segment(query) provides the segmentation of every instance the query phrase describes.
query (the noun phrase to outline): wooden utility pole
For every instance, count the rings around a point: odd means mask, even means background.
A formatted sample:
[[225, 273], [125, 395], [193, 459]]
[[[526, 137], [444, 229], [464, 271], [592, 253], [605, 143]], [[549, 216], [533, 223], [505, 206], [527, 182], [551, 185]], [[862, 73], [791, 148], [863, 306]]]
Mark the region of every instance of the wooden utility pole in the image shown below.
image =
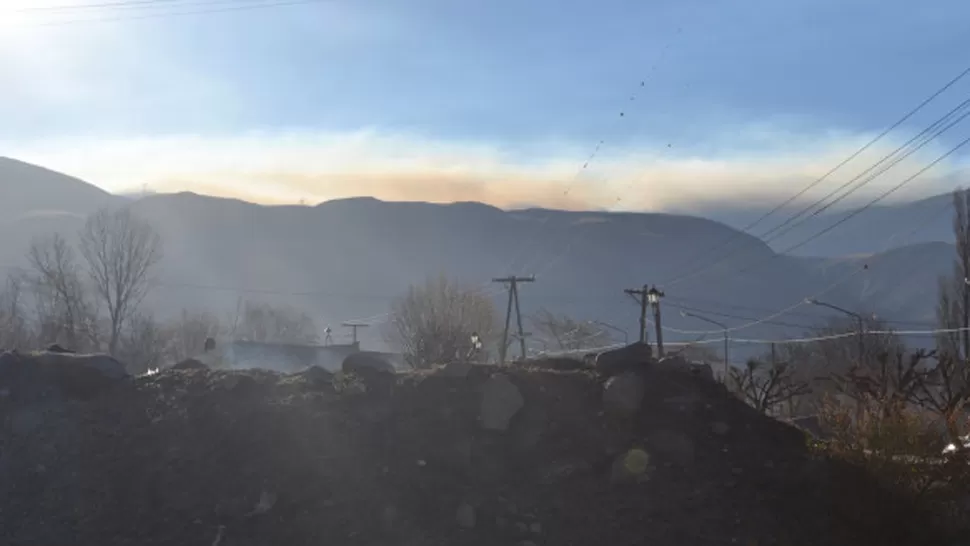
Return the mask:
[[661, 320], [660, 303], [660, 298], [664, 297], [664, 292], [657, 290], [654, 285], [647, 292], [647, 299], [653, 308], [654, 314], [654, 320], [656, 332], [658, 352], [658, 358], [664, 358], [664, 352]]
[[365, 323], [346, 322], [341, 325], [352, 329], [352, 340], [355, 345], [358, 343], [358, 328], [368, 327], [370, 325]]
[[648, 288], [645, 283], [641, 289], [624, 289], [624, 292], [632, 296], [640, 306], [639, 329], [639, 343], [646, 343], [646, 316], [648, 300]]
[[526, 358], [526, 335], [523, 329], [518, 289], [518, 284], [524, 282], [535, 282], [535, 276], [523, 277], [512, 275], [513, 276], [492, 279], [492, 282], [503, 283], [507, 284], [509, 296], [508, 300], [506, 318], [503, 333], [502, 343], [500, 347], [500, 364], [505, 365], [508, 347], [508, 341], [512, 310], [514, 305], [517, 321], [518, 337], [520, 342], [521, 356], [523, 360]]

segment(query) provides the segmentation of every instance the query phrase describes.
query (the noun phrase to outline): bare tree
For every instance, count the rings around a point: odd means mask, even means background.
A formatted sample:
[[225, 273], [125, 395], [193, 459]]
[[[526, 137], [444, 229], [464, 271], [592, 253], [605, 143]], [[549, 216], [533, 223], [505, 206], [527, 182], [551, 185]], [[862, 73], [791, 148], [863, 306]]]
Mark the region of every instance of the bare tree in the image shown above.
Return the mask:
[[24, 291], [22, 279], [18, 276], [9, 276], [3, 289], [0, 293], [0, 349], [20, 348], [32, 345], [32, 337], [29, 323], [24, 306]]
[[957, 257], [951, 286], [953, 297], [958, 295], [959, 307], [958, 315], [962, 329], [962, 355], [958, 354], [964, 362], [970, 358], [970, 194], [965, 190], [957, 190], [953, 193], [954, 215], [953, 228], [956, 244]]
[[99, 343], [96, 308], [86, 295], [81, 269], [73, 249], [62, 236], [56, 234], [46, 238], [34, 240], [30, 246], [26, 256], [31, 269], [24, 278], [31, 286], [36, 307], [39, 342], [64, 342], [75, 351], [96, 347]]
[[860, 409], [868, 405], [874, 406], [883, 418], [898, 414], [907, 403], [917, 400], [927, 369], [924, 362], [933, 355], [924, 351], [919, 351], [908, 353], [903, 349], [899, 349], [894, 353], [883, 352], [870, 358], [868, 366], [854, 366], [843, 374], [831, 374], [829, 379], [839, 393], [854, 401]]
[[544, 309], [531, 316], [534, 333], [537, 339], [546, 345], [562, 351], [580, 350], [610, 345], [611, 337], [608, 332], [594, 323], [577, 321], [565, 314], [556, 314]]
[[223, 331], [218, 316], [205, 312], [193, 312], [183, 309], [179, 317], [167, 325], [167, 346], [165, 352], [165, 357], [172, 362], [176, 363], [204, 352], [206, 339], [215, 338]]
[[936, 361], [936, 365], [921, 371], [917, 378], [917, 387], [911, 397], [914, 402], [938, 415], [946, 429], [949, 440], [959, 447], [964, 443], [959, 440], [962, 432], [958, 423], [959, 417], [970, 400], [970, 374], [964, 361], [954, 354], [944, 352], [932, 354]]
[[939, 414], [946, 424], [952, 442], [959, 434], [956, 423], [956, 418], [970, 402], [970, 192], [960, 189], [953, 192], [954, 217], [953, 224], [956, 252], [953, 274], [948, 278], [941, 278], [939, 282], [937, 313], [939, 328], [945, 331], [937, 335], [938, 358], [937, 364], [923, 381], [920, 402], [926, 407]]
[[422, 285], [412, 285], [406, 295], [393, 304], [388, 339], [392, 343], [400, 346], [409, 364], [415, 368], [425, 368], [435, 365], [465, 359], [471, 354], [483, 354], [476, 350], [474, 336], [486, 344], [494, 340], [496, 320], [495, 308], [490, 298], [479, 289], [462, 285], [442, 276], [427, 279]]
[[104, 209], [90, 216], [80, 233], [80, 250], [87, 264], [95, 293], [107, 309], [109, 325], [108, 349], [111, 354], [116, 352], [123, 328], [132, 318], [152, 285], [151, 273], [162, 257], [162, 244], [159, 236], [152, 227], [136, 218], [128, 208], [113, 210]]
[[314, 320], [309, 315], [292, 307], [286, 306], [276, 306], [266, 303], [260, 303], [245, 301], [240, 310], [240, 316], [233, 320], [237, 338], [252, 341], [286, 343], [316, 343], [319, 339], [319, 333]]
[[118, 345], [117, 354], [120, 360], [126, 363], [130, 373], [143, 373], [152, 368], [159, 369], [165, 355], [166, 348], [169, 344], [169, 333], [150, 315], [136, 314], [131, 316], [122, 332]]
[[747, 403], [762, 413], [769, 413], [792, 398], [804, 395], [810, 392], [811, 388], [808, 383], [796, 380], [788, 363], [780, 363], [770, 364], [754, 359], [747, 361], [746, 367], [740, 369], [732, 368], [730, 372], [729, 387]]

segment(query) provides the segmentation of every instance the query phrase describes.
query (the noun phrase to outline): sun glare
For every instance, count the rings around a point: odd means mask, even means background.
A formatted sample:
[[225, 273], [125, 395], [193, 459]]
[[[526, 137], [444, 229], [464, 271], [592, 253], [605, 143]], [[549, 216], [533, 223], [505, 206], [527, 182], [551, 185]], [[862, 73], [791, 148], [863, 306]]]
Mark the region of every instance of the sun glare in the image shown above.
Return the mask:
[[82, 6], [86, 3], [85, 0], [0, 0], [0, 39], [22, 36], [32, 35], [40, 28], [63, 21], [67, 18], [77, 18], [79, 14], [73, 7]]

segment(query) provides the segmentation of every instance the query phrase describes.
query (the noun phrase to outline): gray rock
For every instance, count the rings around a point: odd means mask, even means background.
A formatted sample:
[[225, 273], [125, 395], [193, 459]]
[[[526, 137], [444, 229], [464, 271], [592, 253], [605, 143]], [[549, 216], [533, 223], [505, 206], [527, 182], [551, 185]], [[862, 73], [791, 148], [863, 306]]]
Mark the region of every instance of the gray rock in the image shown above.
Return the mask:
[[514, 436], [516, 445], [528, 449], [534, 448], [540, 441], [546, 430], [548, 419], [548, 415], [543, 407], [537, 405], [533, 405], [524, 409], [521, 417], [517, 422], [512, 432]]
[[466, 378], [475, 365], [468, 362], [452, 362], [440, 367], [434, 371], [434, 375], [443, 377]]
[[456, 514], [456, 520], [459, 526], [468, 529], [476, 527], [476, 511], [474, 507], [467, 503], [462, 503], [458, 508]]
[[512, 418], [524, 407], [525, 401], [519, 389], [504, 375], [495, 375], [483, 384], [480, 412], [480, 419], [483, 427], [489, 430], [507, 431]]
[[661, 370], [682, 373], [692, 375], [708, 381], [715, 381], [715, 375], [710, 364], [701, 362], [691, 362], [680, 356], [670, 356], [662, 359], [657, 363], [657, 368]]
[[643, 401], [645, 388], [642, 377], [634, 372], [628, 372], [609, 378], [604, 387], [603, 400], [605, 408], [609, 411], [624, 414], [634, 414], [638, 412]]
[[730, 431], [730, 426], [726, 423], [718, 421], [711, 424], [711, 429], [713, 433], [719, 436], [723, 436], [727, 435]]
[[121, 379], [129, 376], [124, 364], [110, 355], [104, 354], [83, 354], [48, 352], [40, 352], [29, 356], [40, 365], [51, 368], [63, 366], [75, 366], [99, 372], [103, 377], [111, 379]]
[[39, 411], [35, 411], [28, 409], [23, 409], [13, 413], [10, 418], [10, 424], [11, 432], [19, 436], [29, 436], [44, 423], [44, 417]]
[[650, 442], [654, 449], [679, 464], [689, 464], [693, 461], [694, 453], [694, 446], [689, 437], [682, 433], [666, 430], [662, 430], [656, 432], [649, 437]]
[[650, 365], [652, 361], [652, 350], [649, 344], [636, 342], [624, 347], [603, 352], [597, 355], [595, 361], [595, 368], [598, 373], [607, 376], [614, 376], [632, 370], [641, 369]]

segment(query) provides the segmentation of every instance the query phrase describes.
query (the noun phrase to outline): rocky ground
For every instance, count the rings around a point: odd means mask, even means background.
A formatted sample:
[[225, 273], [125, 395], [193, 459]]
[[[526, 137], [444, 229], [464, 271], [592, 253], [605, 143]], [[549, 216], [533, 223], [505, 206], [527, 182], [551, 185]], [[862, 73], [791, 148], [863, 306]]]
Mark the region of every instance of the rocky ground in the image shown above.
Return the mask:
[[102, 369], [65, 376], [64, 363], [45, 364], [8, 354], [0, 357], [0, 543], [7, 545], [309, 546], [332, 545], [691, 545], [798, 546], [934, 545], [913, 510], [873, 485], [860, 470], [812, 457], [800, 431], [759, 415], [707, 379], [673, 370], [650, 369], [606, 381], [588, 369], [558, 370], [550, 365], [510, 369], [457, 365], [430, 372], [349, 379], [314, 368], [293, 376], [257, 371], [168, 370], [154, 376], [118, 378]]

